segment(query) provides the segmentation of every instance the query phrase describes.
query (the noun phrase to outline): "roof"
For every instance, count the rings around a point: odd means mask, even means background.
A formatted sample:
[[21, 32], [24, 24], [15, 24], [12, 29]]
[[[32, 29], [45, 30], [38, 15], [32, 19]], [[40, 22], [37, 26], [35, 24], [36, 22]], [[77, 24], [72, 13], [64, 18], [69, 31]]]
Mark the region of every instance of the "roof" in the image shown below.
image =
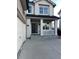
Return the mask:
[[53, 5], [54, 8], [56, 5], [53, 1], [49, 0], [45, 0], [47, 1]]
[[61, 10], [59, 10], [58, 14], [62, 13], [61, 12]]
[[[45, 0], [48, 2], [53, 5], [54, 8], [56, 5], [53, 1]], [[37, 2], [42, 1], [40, 0], [36, 1], [29, 1], [29, 3], [33, 3], [33, 4]]]
[[43, 15], [38, 15], [30, 14], [26, 14], [27, 17], [36, 17], [47, 18], [51, 18], [56, 20], [61, 18], [56, 16], [55, 16]]

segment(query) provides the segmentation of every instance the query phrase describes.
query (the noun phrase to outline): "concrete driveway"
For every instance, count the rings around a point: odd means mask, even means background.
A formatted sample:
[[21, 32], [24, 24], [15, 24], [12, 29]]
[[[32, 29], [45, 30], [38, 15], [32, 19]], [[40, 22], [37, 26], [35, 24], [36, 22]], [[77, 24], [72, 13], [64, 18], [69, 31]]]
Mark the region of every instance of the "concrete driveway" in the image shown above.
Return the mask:
[[[39, 40], [32, 38], [31, 40], [27, 40], [23, 46], [23, 48], [19, 57], [19, 59], [61, 59], [61, 39], [55, 39], [51, 38], [53, 39], [48, 39], [44, 40], [44, 39]], [[39, 38], [38, 37], [38, 39], [39, 39]]]

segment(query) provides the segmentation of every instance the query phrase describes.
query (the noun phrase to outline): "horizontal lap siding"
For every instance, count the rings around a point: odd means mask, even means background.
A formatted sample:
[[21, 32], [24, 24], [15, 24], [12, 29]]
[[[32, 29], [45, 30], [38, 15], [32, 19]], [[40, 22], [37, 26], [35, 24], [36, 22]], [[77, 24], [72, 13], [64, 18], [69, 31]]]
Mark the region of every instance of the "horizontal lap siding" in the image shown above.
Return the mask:
[[21, 47], [23, 43], [26, 39], [26, 25], [22, 22], [21, 21], [18, 17], [17, 20], [17, 53]]

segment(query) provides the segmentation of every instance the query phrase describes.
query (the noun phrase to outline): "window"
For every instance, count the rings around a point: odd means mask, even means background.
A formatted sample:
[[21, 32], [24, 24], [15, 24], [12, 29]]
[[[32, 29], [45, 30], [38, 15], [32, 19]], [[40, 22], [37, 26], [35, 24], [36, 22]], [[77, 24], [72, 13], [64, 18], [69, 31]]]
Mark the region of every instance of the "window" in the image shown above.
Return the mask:
[[40, 7], [40, 14], [43, 14], [43, 9], [44, 8]]
[[43, 30], [49, 30], [49, 26], [45, 25], [43, 26]]
[[44, 14], [48, 14], [48, 8], [44, 8]]
[[29, 8], [28, 13], [32, 13], [32, 6], [29, 6]]
[[39, 13], [43, 15], [48, 15], [48, 10], [49, 12], [48, 8], [49, 9], [48, 7], [50, 6], [42, 6], [42, 4], [39, 8]]
[[44, 21], [43, 30], [49, 30], [50, 26], [49, 28], [49, 22], [45, 21], [47, 22]]

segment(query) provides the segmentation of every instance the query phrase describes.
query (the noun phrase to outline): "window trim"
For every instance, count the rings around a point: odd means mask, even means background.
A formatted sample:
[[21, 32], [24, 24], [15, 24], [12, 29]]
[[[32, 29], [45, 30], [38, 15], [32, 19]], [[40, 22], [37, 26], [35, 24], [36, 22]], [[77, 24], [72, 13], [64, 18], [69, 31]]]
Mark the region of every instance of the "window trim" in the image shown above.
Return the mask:
[[[40, 5], [39, 3], [39, 14], [42, 15], [49, 15], [49, 5]], [[40, 7], [42, 7], [43, 8], [43, 14], [40, 13]], [[44, 9], [47, 8], [48, 10], [47, 14], [45, 14], [45, 10]]]

